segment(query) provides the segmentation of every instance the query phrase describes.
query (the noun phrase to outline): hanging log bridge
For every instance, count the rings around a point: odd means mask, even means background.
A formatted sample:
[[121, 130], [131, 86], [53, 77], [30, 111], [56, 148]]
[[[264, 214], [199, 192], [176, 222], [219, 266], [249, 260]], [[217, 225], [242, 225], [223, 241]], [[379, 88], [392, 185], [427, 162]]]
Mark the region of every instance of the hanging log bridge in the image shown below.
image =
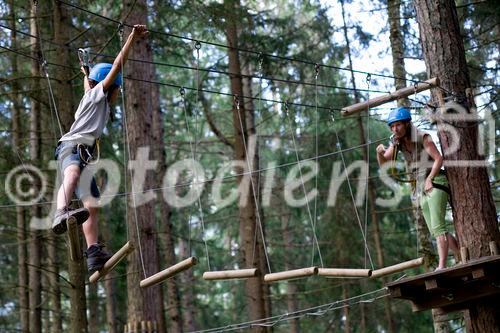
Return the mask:
[[373, 98], [366, 101], [354, 104], [347, 107], [342, 108], [341, 112], [342, 116], [346, 116], [365, 111], [369, 108], [376, 107], [392, 101], [407, 97], [413, 94], [427, 90], [439, 86], [439, 78], [433, 78], [428, 80], [421, 82], [413, 86], [403, 88], [395, 91], [391, 93]]
[[[456, 266], [431, 272], [389, 283], [385, 286], [389, 289], [390, 297], [409, 300], [411, 302], [413, 311], [421, 311], [436, 308], [440, 308], [445, 312], [452, 312], [466, 309], [473, 303], [491, 297], [500, 297], [500, 257], [497, 246], [490, 244], [492, 255], [462, 263]], [[466, 258], [467, 251], [462, 250], [462, 257]]]
[[90, 276], [89, 281], [93, 283], [97, 282], [100, 278], [106, 275], [113, 270], [118, 263], [135, 249], [132, 243], [129, 241], [118, 251], [106, 262], [101, 270], [95, 272]]

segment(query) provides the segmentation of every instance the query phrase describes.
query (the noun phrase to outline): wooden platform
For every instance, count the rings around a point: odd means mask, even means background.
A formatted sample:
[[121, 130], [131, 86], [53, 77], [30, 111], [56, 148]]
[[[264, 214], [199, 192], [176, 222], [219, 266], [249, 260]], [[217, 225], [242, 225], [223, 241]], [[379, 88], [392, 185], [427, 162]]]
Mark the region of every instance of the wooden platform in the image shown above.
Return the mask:
[[385, 285], [389, 290], [391, 297], [410, 300], [412, 304], [413, 311], [421, 311], [436, 308], [441, 308], [446, 312], [451, 312], [466, 309], [472, 301], [477, 300], [495, 295], [500, 295], [500, 255], [482, 257], [482, 258], [441, 270], [422, 274], [417, 276], [406, 278]]

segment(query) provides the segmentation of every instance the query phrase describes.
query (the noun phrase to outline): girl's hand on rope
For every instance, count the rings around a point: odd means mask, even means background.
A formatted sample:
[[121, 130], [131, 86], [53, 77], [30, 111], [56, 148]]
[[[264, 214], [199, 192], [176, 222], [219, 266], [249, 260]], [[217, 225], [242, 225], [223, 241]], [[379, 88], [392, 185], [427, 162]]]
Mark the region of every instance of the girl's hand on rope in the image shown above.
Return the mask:
[[383, 144], [379, 144], [376, 149], [376, 153], [379, 155], [384, 156], [385, 152], [386, 152], [386, 148]]
[[146, 25], [142, 25], [136, 24], [138, 25], [134, 25], [131, 35], [134, 39], [139, 38], [141, 38], [147, 36], [149, 32], [147, 29]]

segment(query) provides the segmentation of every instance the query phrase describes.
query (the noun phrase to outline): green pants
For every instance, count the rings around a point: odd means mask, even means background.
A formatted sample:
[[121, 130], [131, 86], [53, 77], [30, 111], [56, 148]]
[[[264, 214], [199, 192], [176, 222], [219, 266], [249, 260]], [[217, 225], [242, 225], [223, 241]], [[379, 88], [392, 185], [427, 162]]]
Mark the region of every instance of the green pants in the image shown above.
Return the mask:
[[[434, 237], [445, 234], [447, 231], [445, 219], [446, 209], [448, 199], [448, 195], [445, 191], [435, 188], [434, 188], [428, 193], [422, 192], [420, 203], [423, 215], [428, 228], [432, 236]], [[447, 178], [443, 175], [439, 175], [434, 178], [433, 182], [442, 185], [448, 186]]]

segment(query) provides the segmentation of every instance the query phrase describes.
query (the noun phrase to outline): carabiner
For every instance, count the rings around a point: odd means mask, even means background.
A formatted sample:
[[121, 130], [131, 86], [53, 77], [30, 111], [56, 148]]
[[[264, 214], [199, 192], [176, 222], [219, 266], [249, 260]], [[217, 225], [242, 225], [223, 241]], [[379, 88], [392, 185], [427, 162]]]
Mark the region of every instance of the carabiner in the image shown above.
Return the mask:
[[80, 63], [80, 64], [84, 69], [86, 73], [87, 77], [89, 74], [90, 58], [89, 54], [89, 50], [86, 48], [79, 48], [78, 51], [78, 56]]

